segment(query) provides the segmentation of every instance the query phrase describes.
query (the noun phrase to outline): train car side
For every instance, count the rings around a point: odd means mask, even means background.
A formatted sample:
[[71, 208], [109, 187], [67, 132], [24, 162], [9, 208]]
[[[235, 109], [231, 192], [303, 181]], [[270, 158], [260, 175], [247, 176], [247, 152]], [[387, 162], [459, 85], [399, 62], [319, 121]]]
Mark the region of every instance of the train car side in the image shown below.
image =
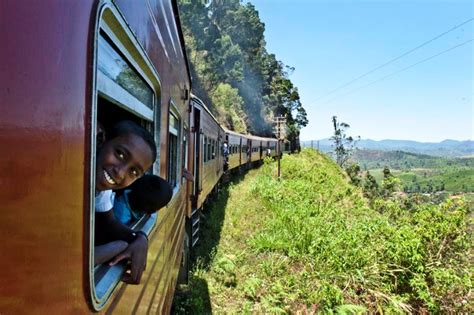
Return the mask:
[[242, 139], [242, 135], [232, 131], [226, 130], [225, 129], [226, 139], [228, 141], [229, 149], [229, 154], [228, 158], [229, 170], [233, 170], [239, 167], [242, 163]]
[[[182, 137], [187, 123], [190, 82], [177, 15], [176, 3], [172, 1], [141, 1], [141, 5], [127, 1], [85, 1], [72, 1], [12, 2], [1, 3], [0, 18], [9, 27], [0, 29], [0, 38], [8, 45], [0, 52], [3, 68], [0, 73], [2, 109], [0, 120], [0, 144], [6, 149], [1, 157], [2, 173], [1, 177], [3, 209], [0, 230], [3, 238], [0, 289], [0, 312], [7, 314], [87, 313], [94, 311], [121, 313], [147, 312], [160, 313], [169, 311], [181, 256], [185, 212], [189, 204], [185, 187], [181, 180], [181, 167], [184, 154]], [[97, 118], [103, 118], [106, 125], [123, 118], [135, 120], [155, 133], [156, 141], [160, 144], [159, 159], [152, 172], [166, 178], [174, 185], [174, 196], [168, 207], [155, 216], [143, 217], [134, 227], [149, 233], [149, 255], [141, 286], [132, 286], [119, 282], [124, 267], [93, 266], [94, 223], [95, 131]], [[118, 70], [109, 60], [119, 60], [123, 78], [107, 77], [107, 71]], [[145, 96], [135, 94], [132, 81], [145, 85]]]
[[223, 129], [209, 110], [198, 97], [192, 96], [192, 110], [195, 116], [193, 128], [194, 137], [196, 143], [195, 148], [197, 152], [195, 154], [195, 168], [194, 172], [195, 178], [195, 187], [194, 194], [195, 202], [193, 205], [194, 208], [201, 208], [203, 203], [219, 181], [224, 171], [224, 161], [222, 151], [222, 147], [225, 133]]

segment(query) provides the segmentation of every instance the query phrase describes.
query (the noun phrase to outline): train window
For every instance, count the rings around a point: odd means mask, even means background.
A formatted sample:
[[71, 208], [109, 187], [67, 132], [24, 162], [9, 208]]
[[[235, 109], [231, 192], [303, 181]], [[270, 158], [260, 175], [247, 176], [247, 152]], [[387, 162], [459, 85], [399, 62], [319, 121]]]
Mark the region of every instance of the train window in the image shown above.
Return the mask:
[[[182, 162], [181, 169], [187, 169], [188, 167], [188, 143], [187, 139], [188, 133], [188, 129], [186, 125], [183, 128], [183, 146], [182, 144], [183, 152], [183, 156], [181, 160]], [[183, 177], [181, 177], [181, 182], [182, 184], [185, 180], [185, 178]]]
[[204, 163], [207, 162], [207, 138], [208, 137], [204, 136], [203, 143], [203, 161]]
[[[93, 96], [93, 107], [91, 111], [91, 132], [90, 182], [89, 193], [91, 197], [89, 203], [89, 210], [90, 223], [88, 227], [90, 232], [89, 245], [90, 249], [89, 260], [89, 277], [91, 292], [91, 303], [96, 312], [104, 307], [119, 283], [126, 267], [125, 262], [110, 266], [106, 263], [95, 263], [96, 258], [94, 251], [96, 242], [95, 227], [95, 172], [96, 138], [95, 132], [98, 120], [102, 124], [106, 131], [120, 120], [132, 120], [144, 127], [154, 135], [157, 145], [159, 145], [159, 131], [160, 113], [158, 101], [160, 97], [160, 82], [154, 66], [120, 14], [111, 1], [102, 1], [99, 10], [97, 25], [94, 60], [95, 64]], [[151, 215], [143, 215], [129, 225], [135, 230], [141, 230], [149, 234], [155, 225], [156, 221], [156, 214]], [[158, 157], [150, 173], [159, 174], [159, 148]]]
[[211, 139], [210, 144], [210, 159], [213, 160], [214, 158], [214, 154], [213, 150], [214, 144], [214, 139]]
[[213, 139], [212, 138], [211, 147], [211, 158], [214, 159], [215, 159], [215, 142], [217, 142]]
[[174, 110], [174, 106], [170, 106], [169, 120], [168, 149], [168, 181], [175, 190], [176, 190], [179, 184], [178, 180], [180, 172], [178, 165], [179, 165], [178, 161], [180, 160], [180, 149], [179, 151], [180, 145], [179, 141], [180, 137], [180, 122], [178, 116]]
[[212, 139], [208, 139], [208, 144], [207, 148], [208, 156], [208, 160], [212, 160], [212, 154], [211, 149], [212, 151], [212, 145], [211, 143]]

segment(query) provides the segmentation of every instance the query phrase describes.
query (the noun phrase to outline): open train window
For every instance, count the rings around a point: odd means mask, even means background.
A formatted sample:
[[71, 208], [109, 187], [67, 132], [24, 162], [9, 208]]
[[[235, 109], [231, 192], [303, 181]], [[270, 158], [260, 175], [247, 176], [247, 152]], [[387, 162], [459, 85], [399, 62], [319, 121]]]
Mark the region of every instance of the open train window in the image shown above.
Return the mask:
[[205, 135], [203, 138], [203, 163], [207, 162], [207, 138]]
[[212, 143], [211, 145], [212, 139], [210, 138], [208, 138], [207, 151], [208, 157], [208, 161], [211, 160], [212, 160], [212, 154], [211, 149], [212, 151]]
[[180, 133], [180, 129], [181, 125], [179, 117], [172, 102], [170, 105], [169, 119], [168, 138], [168, 181], [173, 188], [174, 194], [177, 190], [179, 185], [180, 169], [180, 145], [179, 140], [181, 137]]
[[[182, 170], [187, 169], [188, 165], [188, 153], [189, 147], [187, 138], [188, 136], [188, 128], [186, 124], [184, 124], [183, 131], [183, 138], [182, 136], [183, 141], [182, 148], [183, 148], [183, 152], [181, 161], [182, 163], [181, 168]], [[184, 183], [185, 179], [184, 176], [181, 176], [181, 183]]]
[[212, 141], [212, 150], [211, 148], [212, 154], [211, 153], [212, 159], [215, 159], [216, 157], [215, 146], [216, 148], [216, 141], [214, 138]]
[[[160, 82], [154, 66], [112, 2], [106, 0], [101, 2], [97, 23], [94, 60], [95, 67], [91, 123], [92, 130], [91, 134], [90, 213], [89, 231], [90, 235], [89, 274], [91, 293], [91, 306], [96, 310], [102, 309], [119, 283], [125, 270], [125, 263], [110, 267], [107, 263], [95, 264], [94, 250], [95, 242], [95, 172], [96, 140], [95, 131], [99, 121], [104, 128], [106, 137], [109, 129], [121, 120], [131, 120], [144, 127], [154, 135], [155, 141], [159, 146], [160, 98]], [[143, 215], [129, 225], [135, 230], [141, 230], [149, 234], [156, 224], [156, 214], [151, 215]], [[156, 162], [148, 173], [159, 174], [159, 148]]]

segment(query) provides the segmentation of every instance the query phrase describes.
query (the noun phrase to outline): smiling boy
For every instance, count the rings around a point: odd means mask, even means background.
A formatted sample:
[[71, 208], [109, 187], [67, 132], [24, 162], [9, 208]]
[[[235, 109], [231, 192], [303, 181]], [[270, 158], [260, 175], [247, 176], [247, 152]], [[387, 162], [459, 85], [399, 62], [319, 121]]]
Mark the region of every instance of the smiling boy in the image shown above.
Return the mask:
[[96, 215], [96, 246], [119, 240], [128, 242], [128, 247], [111, 261], [110, 266], [115, 264], [122, 260], [127, 259], [131, 260], [131, 273], [124, 276], [124, 282], [136, 284], [140, 282], [141, 276], [145, 268], [148, 245], [147, 235], [141, 231], [135, 232], [115, 219], [112, 211], [114, 195], [113, 191], [127, 187], [146, 172], [152, 165], [156, 158], [156, 145], [152, 135], [145, 129], [131, 121], [122, 121], [115, 125], [107, 136], [107, 140], [99, 147], [96, 159], [96, 203], [95, 207]]

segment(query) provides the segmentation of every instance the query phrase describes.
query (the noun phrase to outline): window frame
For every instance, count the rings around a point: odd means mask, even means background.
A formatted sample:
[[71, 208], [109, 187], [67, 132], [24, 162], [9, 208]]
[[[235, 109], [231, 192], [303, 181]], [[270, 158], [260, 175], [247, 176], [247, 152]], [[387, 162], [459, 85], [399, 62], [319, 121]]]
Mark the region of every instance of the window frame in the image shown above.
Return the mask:
[[[167, 165], [168, 163], [167, 174], [167, 179], [169, 183], [170, 178], [170, 174], [171, 160], [170, 151], [171, 147], [169, 142], [170, 140], [170, 134], [176, 137], [176, 150], [177, 148], [176, 157], [175, 169], [176, 175], [176, 181], [174, 186], [172, 186], [173, 190], [173, 196], [178, 192], [181, 185], [180, 177], [182, 176], [181, 163], [182, 151], [182, 131], [183, 125], [181, 116], [174, 103], [173, 100], [170, 99], [168, 114], [168, 126], [167, 130], [168, 150]], [[178, 124], [177, 129], [170, 125], [170, 116], [174, 116]], [[173, 127], [173, 130], [169, 129]]]
[[[89, 214], [89, 224], [85, 229], [86, 235], [89, 235], [89, 262], [88, 266], [90, 297], [91, 306], [95, 311], [99, 311], [105, 307], [112, 296], [112, 294], [121, 282], [122, 275], [125, 271], [125, 262], [110, 266], [103, 264], [94, 266], [95, 214], [95, 174], [96, 136], [98, 101], [99, 97], [103, 98], [133, 115], [145, 121], [152, 126], [154, 139], [157, 144], [157, 158], [152, 168], [152, 173], [159, 174], [160, 154], [159, 144], [160, 114], [161, 81], [157, 72], [145, 50], [136, 38], [114, 3], [110, 0], [103, 0], [97, 10], [96, 25], [94, 36], [94, 51], [92, 64], [93, 68], [91, 123], [90, 142], [89, 197], [89, 209], [85, 209]], [[139, 100], [117, 83], [112, 80], [99, 70], [99, 40], [106, 40], [115, 50], [137, 73], [153, 92], [151, 108]], [[136, 230], [142, 230], [148, 235], [156, 226], [157, 214], [142, 216], [132, 227]]]

